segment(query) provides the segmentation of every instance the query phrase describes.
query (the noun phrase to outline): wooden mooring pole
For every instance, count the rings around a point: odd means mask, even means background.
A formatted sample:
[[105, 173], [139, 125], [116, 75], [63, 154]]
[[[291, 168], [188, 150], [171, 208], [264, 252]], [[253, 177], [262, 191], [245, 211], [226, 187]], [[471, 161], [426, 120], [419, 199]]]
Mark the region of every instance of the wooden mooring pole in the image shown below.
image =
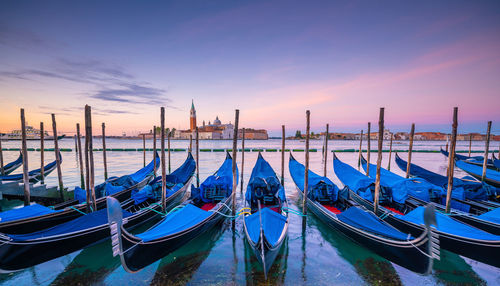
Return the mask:
[[75, 153], [79, 152], [78, 151], [77, 144], [77, 137], [75, 133], [74, 137], [75, 149]]
[[85, 128], [85, 147], [84, 151], [85, 157], [85, 178], [86, 200], [86, 212], [89, 213], [92, 211], [92, 198], [90, 184], [90, 173], [89, 152], [89, 143], [88, 124], [89, 124], [87, 116], [88, 111], [87, 110], [87, 106], [85, 106], [85, 122], [84, 120]]
[[282, 140], [281, 157], [281, 183], [284, 187], [284, 180], [285, 158], [285, 142], [286, 138], [285, 133], [285, 125], [282, 125]]
[[377, 214], [379, 202], [380, 186], [380, 173], [382, 158], [383, 139], [384, 127], [384, 108], [380, 108], [379, 121], [378, 147], [377, 159], [376, 176], [375, 184], [374, 205], [374, 213]]
[[142, 134], [143, 144], [143, 165], [145, 168], [146, 164], [146, 155], [145, 140], [145, 134]]
[[40, 122], [40, 153], [41, 151], [40, 162], [41, 180], [41, 184], [44, 184], [45, 173], [44, 166], [44, 134], [45, 136], [44, 126], [43, 122]]
[[156, 141], [156, 126], [153, 126], [153, 161], [154, 167], [153, 174], [155, 178], [156, 176], [156, 168], [157, 170], [156, 155], [157, 148]]
[[191, 133], [190, 135], [189, 144], [189, 152], [193, 152], [192, 151], [193, 137]]
[[243, 192], [243, 186], [244, 164], [245, 146], [245, 128], [242, 128], [242, 158], [241, 167], [240, 192]]
[[170, 175], [171, 171], [171, 149], [170, 145], [171, 131], [168, 132], [167, 140], [168, 156], [168, 172]]
[[406, 172], [406, 178], [409, 178], [411, 162], [411, 158], [412, 154], [413, 144], [415, 128], [415, 124], [413, 123], [412, 123], [410, 135], [410, 140], [409, 145], [408, 156]]
[[76, 124], [77, 134], [77, 143], [79, 163], [80, 174], [81, 184], [81, 188], [84, 189], [85, 189], [84, 169], [83, 165], [83, 161], [82, 150], [81, 141], [80, 124], [78, 123]]
[[468, 155], [470, 158], [471, 154], [471, 150], [472, 138], [472, 134], [473, 133], [469, 134], [469, 151]]
[[393, 137], [393, 133], [391, 133], [390, 142], [389, 158], [388, 161], [388, 170], [390, 171], [391, 162], [392, 152], [392, 147]]
[[361, 130], [360, 133], [360, 143], [359, 147], [358, 162], [358, 170], [360, 170], [361, 164], [362, 148], [363, 134], [363, 130]]
[[328, 160], [327, 162], [328, 154], [328, 149], [329, 131], [329, 124], [326, 124], [325, 144], [324, 161], [324, 172], [323, 174], [325, 178], [327, 175], [327, 166]]
[[103, 153], [103, 157], [104, 173], [104, 177], [106, 181], [108, 179], [107, 162], [106, 152], [105, 131], [105, 123], [102, 123], [102, 135]]
[[[200, 184], [199, 177], [199, 135], [198, 128], [196, 125], [195, 132], [196, 133], [195, 135], [196, 153], [196, 178], [197, 188], [199, 188], [199, 182]], [[234, 161], [234, 158], [233, 159]]]
[[366, 174], [369, 174], [370, 166], [370, 162], [371, 144], [371, 124], [372, 123], [368, 122], [367, 143], [367, 163]]
[[166, 174], [165, 153], [165, 108], [161, 106], [161, 159], [162, 179], [161, 177], [162, 185], [162, 196], [161, 198], [162, 210], [164, 214], [166, 211]]
[[458, 118], [458, 107], [454, 107], [453, 117], [452, 134], [451, 141], [450, 152], [448, 156], [448, 170], [447, 174], [448, 178], [447, 190], [446, 205], [445, 211], [449, 214], [450, 210], [451, 195], [453, 187], [454, 165], [454, 161], [456, 144], [456, 140], [458, 121], [457, 116]]
[[62, 176], [61, 161], [61, 155], [59, 150], [58, 141], [58, 136], [56, 123], [55, 114], [51, 114], [52, 120], [53, 135], [54, 143], [54, 147], [56, 162], [59, 186], [59, 191], [61, 200], [64, 201], [64, 189]]
[[24, 194], [24, 205], [26, 206], [30, 205], [30, 188], [29, 184], [28, 165], [28, 156], [26, 138], [26, 132], [25, 115], [24, 108], [20, 110], [21, 123], [22, 143], [23, 165], [23, 172]]
[[94, 168], [93, 147], [92, 127], [91, 112], [91, 107], [88, 105], [86, 105], [85, 108], [86, 133], [86, 139], [88, 143], [88, 150], [87, 148], [88, 156], [88, 162], [89, 166], [88, 173], [89, 171], [88, 179], [88, 183], [90, 190], [92, 202], [92, 211], [97, 211], [96, 204], [96, 198], [94, 182], [95, 176]]
[[4, 167], [3, 154], [1, 139], [2, 140], [0, 137], [0, 175], [5, 175]]
[[[232, 212], [234, 216], [236, 205], [236, 192], [235, 192], [237, 188], [237, 170], [236, 172], [237, 166], [237, 146], [238, 136], [239, 114], [239, 109], [235, 109], [235, 121], [233, 138], [232, 159], [232, 172], [233, 176], [232, 201]], [[198, 136], [197, 134], [197, 138], [198, 140]], [[198, 135], [198, 130], [197, 133]]]
[[487, 130], [485, 141], [485, 150], [483, 164], [482, 175], [481, 180], [483, 183], [486, 177], [487, 164], [489, 152], [490, 135], [491, 129], [492, 121], [488, 121]]
[[302, 209], [303, 214], [307, 214], [307, 203], [308, 187], [308, 183], [309, 175], [308, 177], [309, 165], [309, 148], [310, 128], [310, 112], [308, 109], [306, 112], [306, 133], [305, 160], [305, 169], [304, 185], [303, 206], [303, 211]]

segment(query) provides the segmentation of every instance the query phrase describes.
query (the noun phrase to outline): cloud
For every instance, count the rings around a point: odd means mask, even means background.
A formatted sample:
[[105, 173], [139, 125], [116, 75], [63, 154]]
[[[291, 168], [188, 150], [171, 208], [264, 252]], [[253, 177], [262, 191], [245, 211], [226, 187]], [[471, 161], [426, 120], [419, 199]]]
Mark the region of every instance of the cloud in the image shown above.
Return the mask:
[[106, 87], [99, 90], [94, 94], [89, 97], [93, 98], [98, 99], [106, 101], [119, 102], [131, 103], [150, 104], [161, 104], [168, 103], [171, 101], [164, 97], [165, 90], [157, 88], [149, 87], [144, 85], [124, 83], [116, 87], [112, 88]]

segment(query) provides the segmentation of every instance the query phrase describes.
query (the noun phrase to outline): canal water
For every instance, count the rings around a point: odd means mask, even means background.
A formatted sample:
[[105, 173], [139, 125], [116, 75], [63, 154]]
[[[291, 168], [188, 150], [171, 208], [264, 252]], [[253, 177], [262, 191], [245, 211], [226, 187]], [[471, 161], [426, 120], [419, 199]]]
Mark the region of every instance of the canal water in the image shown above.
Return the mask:
[[[169, 255], [136, 273], [128, 273], [122, 268], [118, 257], [112, 257], [110, 241], [105, 241], [87, 248], [36, 266], [18, 272], [0, 275], [0, 285], [201, 285], [264, 285], [268, 284], [301, 285], [500, 285], [500, 270], [467, 258], [442, 250], [441, 260], [435, 262], [432, 273], [427, 276], [419, 275], [386, 260], [331, 229], [311, 214], [304, 218], [290, 213], [290, 225], [287, 239], [266, 280], [258, 263], [251, 253], [244, 239], [241, 217], [234, 220], [228, 219], [221, 227], [199, 237]], [[110, 176], [119, 176], [133, 172], [143, 166], [143, 152], [107, 152], [108, 170]], [[76, 152], [62, 152], [64, 185], [72, 188], [80, 183]], [[414, 153], [411, 161], [441, 174], [445, 174], [447, 160], [439, 153]], [[200, 152], [200, 180], [202, 181], [217, 169], [224, 160], [225, 152]], [[285, 185], [287, 196], [293, 209], [300, 210], [301, 206], [295, 186], [288, 172], [288, 154], [286, 154]], [[311, 140], [311, 147], [319, 150], [310, 154], [310, 169], [319, 173], [323, 170], [322, 140]], [[107, 148], [142, 148], [142, 140], [106, 139]], [[245, 141], [246, 148], [280, 149], [281, 140]], [[257, 152], [246, 152], [245, 157], [243, 184], [245, 188], [252, 168], [257, 158]], [[329, 150], [358, 149], [359, 141], [329, 141]], [[274, 168], [277, 173], [281, 173], [281, 154], [277, 152], [263, 152], [263, 156]], [[200, 141], [200, 148], [209, 149], [231, 148], [232, 141]], [[418, 150], [438, 150], [445, 142], [416, 141], [413, 148]], [[95, 152], [96, 182], [103, 182], [102, 152]], [[171, 152], [171, 166], [173, 170], [185, 160], [188, 152]], [[355, 167], [358, 153], [340, 152], [336, 156]], [[30, 170], [40, 166], [40, 152], [28, 152]], [[327, 163], [328, 175], [338, 186], [343, 186], [333, 172], [331, 151]], [[289, 140], [286, 148], [303, 150], [305, 143], [297, 140]], [[18, 157], [18, 151], [4, 151], [4, 161], [9, 162]], [[172, 140], [172, 148], [188, 148], [189, 142], [184, 140]], [[74, 140], [69, 138], [60, 140], [60, 148], [74, 148]], [[45, 180], [49, 186], [57, 185], [57, 173], [53, 172]], [[1, 142], [4, 148], [20, 148], [20, 142]], [[395, 142], [393, 149], [406, 150], [409, 142]], [[8, 202], [2, 201], [4, 209], [14, 207], [22, 203], [13, 201]], [[472, 150], [484, 150], [484, 142], [473, 142]], [[458, 142], [457, 150], [468, 150], [468, 142]], [[238, 185], [237, 200], [239, 207], [243, 206], [242, 194]], [[54, 152], [45, 152], [46, 162], [54, 161]], [[392, 159], [391, 171], [404, 175]], [[298, 161], [304, 162], [304, 152], [293, 152]], [[389, 153], [384, 153], [382, 166], [387, 167]], [[39, 142], [28, 142], [28, 147], [39, 148]], [[101, 148], [100, 139], [94, 139], [94, 148]], [[241, 173], [241, 152], [237, 156], [238, 168]], [[153, 158], [152, 152], [147, 152], [147, 162]], [[145, 148], [152, 148], [152, 141], [148, 140]], [[494, 142], [491, 149], [498, 150], [498, 142]], [[455, 176], [465, 176], [463, 172], [456, 170]], [[52, 142], [46, 141], [46, 148], [52, 148]], [[372, 161], [376, 161], [376, 154], [371, 154]], [[372, 141], [372, 149], [376, 149], [376, 142]], [[305, 218], [305, 228], [301, 227]], [[405, 159], [407, 154], [400, 154]], [[385, 142], [384, 148], [389, 149]]]

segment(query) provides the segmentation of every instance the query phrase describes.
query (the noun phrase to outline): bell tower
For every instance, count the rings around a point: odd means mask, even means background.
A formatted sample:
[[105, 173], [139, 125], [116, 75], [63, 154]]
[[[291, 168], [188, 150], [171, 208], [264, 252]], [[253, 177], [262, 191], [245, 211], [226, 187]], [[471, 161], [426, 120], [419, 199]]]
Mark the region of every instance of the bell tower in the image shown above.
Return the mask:
[[196, 124], [196, 111], [194, 106], [194, 102], [192, 99], [192, 104], [190, 112], [190, 129], [191, 131], [195, 131], [197, 125]]

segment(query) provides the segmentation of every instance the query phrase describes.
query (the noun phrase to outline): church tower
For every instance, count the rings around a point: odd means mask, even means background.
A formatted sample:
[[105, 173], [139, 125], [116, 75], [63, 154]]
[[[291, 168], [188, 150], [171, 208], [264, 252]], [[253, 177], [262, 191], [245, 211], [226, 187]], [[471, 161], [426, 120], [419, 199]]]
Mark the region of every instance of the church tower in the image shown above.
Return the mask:
[[190, 129], [191, 131], [195, 131], [197, 125], [196, 124], [196, 111], [194, 105], [194, 101], [192, 101], [192, 104], [190, 112]]

